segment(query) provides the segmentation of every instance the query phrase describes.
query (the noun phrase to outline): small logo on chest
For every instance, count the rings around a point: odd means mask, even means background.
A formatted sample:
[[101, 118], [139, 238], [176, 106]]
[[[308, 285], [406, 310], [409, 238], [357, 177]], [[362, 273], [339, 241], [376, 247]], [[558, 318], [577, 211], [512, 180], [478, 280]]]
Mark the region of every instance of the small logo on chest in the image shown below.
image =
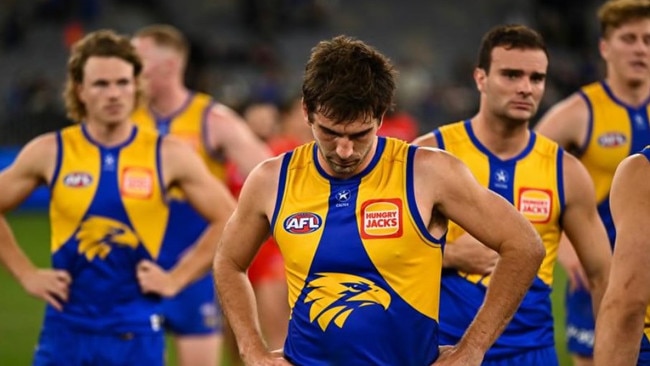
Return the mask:
[[614, 132], [608, 132], [598, 136], [598, 145], [605, 147], [617, 147], [622, 145], [626, 143], [627, 139], [625, 135], [620, 133]]
[[638, 129], [644, 130], [646, 129], [648, 124], [647, 123], [645, 119], [639, 114], [635, 114], [633, 119], [634, 119], [635, 124]]
[[83, 172], [72, 172], [68, 174], [63, 178], [63, 184], [68, 187], [75, 188], [82, 188], [90, 186], [92, 183], [93, 179], [91, 175], [87, 173]]
[[366, 239], [381, 238], [392, 238], [401, 237], [403, 232], [402, 217], [402, 201], [399, 199], [379, 199], [375, 200], [369, 200], [364, 202], [361, 207], [361, 230], [362, 238]]
[[553, 195], [550, 190], [530, 188], [521, 188], [519, 192], [519, 211], [532, 223], [547, 223], [551, 218]]
[[122, 170], [122, 177], [120, 186], [121, 194], [125, 197], [140, 199], [148, 199], [152, 197], [154, 189], [154, 174], [150, 169], [139, 167], [127, 167]]
[[288, 232], [294, 234], [305, 234], [313, 232], [319, 229], [322, 225], [322, 220], [320, 216], [314, 213], [308, 212], [299, 212], [291, 215], [284, 220], [283, 225], [284, 229]]

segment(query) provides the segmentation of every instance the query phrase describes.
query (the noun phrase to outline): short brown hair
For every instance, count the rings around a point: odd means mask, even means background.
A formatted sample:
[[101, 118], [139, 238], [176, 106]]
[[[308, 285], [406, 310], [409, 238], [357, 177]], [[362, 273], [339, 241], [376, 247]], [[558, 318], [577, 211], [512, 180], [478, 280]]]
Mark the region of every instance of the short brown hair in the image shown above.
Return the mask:
[[311, 56], [305, 67], [302, 89], [303, 101], [306, 106], [309, 121], [313, 121], [313, 114], [317, 112], [337, 123], [354, 121], [360, 118], [381, 120], [384, 114], [393, 107], [397, 73], [389, 59], [372, 47], [359, 40], [346, 36], [338, 36], [330, 40], [319, 42], [312, 50]]
[[[142, 69], [142, 65], [141, 61], [130, 42], [129, 38], [118, 34], [111, 30], [101, 30], [90, 33], [73, 45], [67, 64], [67, 76], [65, 84], [64, 97], [65, 104], [68, 117], [74, 121], [79, 122], [85, 118], [87, 112], [84, 104], [79, 98], [77, 94], [77, 86], [83, 82], [84, 76], [84, 68], [87, 61], [90, 57], [115, 57], [124, 60], [133, 66], [134, 77], [137, 81]], [[138, 89], [136, 96], [138, 103], [141, 96]]]
[[159, 46], [170, 48], [181, 55], [184, 63], [186, 63], [189, 56], [189, 44], [186, 38], [181, 31], [171, 25], [163, 24], [153, 24], [140, 29], [133, 36], [137, 38], [150, 38]]
[[542, 50], [548, 58], [548, 52], [543, 37], [536, 31], [524, 25], [511, 24], [509, 25], [500, 25], [495, 27], [490, 30], [483, 36], [479, 51], [477, 67], [489, 74], [492, 58], [492, 50], [498, 47], [503, 47], [507, 49], [521, 49]]
[[601, 36], [607, 38], [612, 30], [630, 22], [643, 19], [650, 19], [650, 0], [610, 0], [603, 4], [598, 11], [598, 16], [600, 23]]

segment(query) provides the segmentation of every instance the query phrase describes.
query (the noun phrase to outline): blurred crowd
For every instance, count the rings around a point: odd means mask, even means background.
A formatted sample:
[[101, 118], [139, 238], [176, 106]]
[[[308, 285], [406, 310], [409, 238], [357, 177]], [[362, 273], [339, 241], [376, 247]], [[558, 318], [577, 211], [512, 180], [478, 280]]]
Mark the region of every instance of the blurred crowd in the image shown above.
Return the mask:
[[[0, 146], [21, 145], [36, 135], [67, 125], [60, 96], [65, 67], [57, 64], [54, 54], [49, 64], [32, 49], [42, 45], [66, 55], [68, 46], [89, 30], [110, 27], [126, 33], [149, 22], [168, 23], [175, 25], [187, 34], [192, 46], [187, 82], [190, 87], [210, 94], [244, 114], [257, 117], [264, 112], [268, 121], [279, 121], [279, 117], [296, 98], [302, 69], [290, 58], [292, 54], [307, 55], [308, 49], [300, 50], [301, 44], [287, 44], [287, 40], [300, 39], [301, 33], [316, 37], [320, 34], [345, 33], [355, 36], [355, 30], [363, 27], [366, 14], [357, 14], [355, 19], [347, 2], [316, 0], [255, 0], [187, 1], [187, 10], [200, 3], [206, 9], [195, 9], [183, 18], [172, 1], [134, 0], [8, 0], [0, 3], [0, 71], [3, 76], [0, 86]], [[447, 64], [432, 63], [420, 53], [437, 54], [434, 46], [430, 49], [407, 52], [388, 51], [401, 72], [397, 107], [384, 128], [407, 139], [437, 126], [473, 114], [479, 97], [470, 74], [476, 58], [460, 46]], [[515, 19], [494, 17], [492, 24], [512, 21], [523, 22], [539, 30], [545, 37], [550, 47], [551, 59], [546, 95], [539, 116], [551, 105], [583, 84], [600, 77], [600, 61], [597, 51], [598, 32], [594, 14], [599, 2], [589, 1], [529, 0]], [[405, 2], [378, 1], [366, 3], [376, 12], [382, 8], [389, 14], [393, 7], [405, 7]], [[273, 122], [272, 126], [260, 124], [258, 132], [265, 137], [282, 129], [280, 122]], [[203, 20], [191, 14], [204, 14], [205, 18], [219, 15], [214, 22], [214, 32], [202, 29]], [[399, 27], [386, 27], [385, 32], [400, 33]], [[440, 7], [459, 6], [455, 2], [436, 5]], [[446, 35], [426, 35], [436, 39]], [[52, 67], [43, 68], [43, 61]]]

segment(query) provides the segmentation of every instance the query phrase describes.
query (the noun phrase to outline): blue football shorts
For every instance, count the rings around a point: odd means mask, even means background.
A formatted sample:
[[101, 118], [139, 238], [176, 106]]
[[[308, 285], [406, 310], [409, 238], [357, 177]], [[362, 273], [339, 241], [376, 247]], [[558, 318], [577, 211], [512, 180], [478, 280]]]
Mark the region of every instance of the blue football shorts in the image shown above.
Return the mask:
[[593, 357], [594, 335], [595, 323], [591, 298], [591, 294], [583, 288], [580, 287], [572, 293], [567, 289], [565, 301], [566, 311], [566, 334], [567, 346], [570, 353], [579, 355], [585, 357]]
[[78, 366], [91, 365], [114, 366], [139, 365], [164, 366], [164, 332], [139, 334], [129, 333], [109, 335], [81, 332], [58, 327], [42, 330], [35, 350], [33, 366]]
[[173, 298], [163, 300], [162, 309], [163, 324], [165, 329], [176, 335], [205, 335], [219, 333], [222, 331], [222, 317], [221, 310], [216, 299], [214, 283], [211, 274], [210, 274], [191, 284]]

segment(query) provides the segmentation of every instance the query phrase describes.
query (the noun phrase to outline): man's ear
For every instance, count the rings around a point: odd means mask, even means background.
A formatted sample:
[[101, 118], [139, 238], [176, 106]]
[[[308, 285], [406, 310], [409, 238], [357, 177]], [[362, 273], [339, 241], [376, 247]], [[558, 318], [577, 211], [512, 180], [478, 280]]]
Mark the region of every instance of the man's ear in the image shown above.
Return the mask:
[[485, 88], [485, 84], [487, 79], [487, 72], [483, 69], [478, 67], [474, 69], [473, 75], [477, 88], [480, 92], [483, 92]]

